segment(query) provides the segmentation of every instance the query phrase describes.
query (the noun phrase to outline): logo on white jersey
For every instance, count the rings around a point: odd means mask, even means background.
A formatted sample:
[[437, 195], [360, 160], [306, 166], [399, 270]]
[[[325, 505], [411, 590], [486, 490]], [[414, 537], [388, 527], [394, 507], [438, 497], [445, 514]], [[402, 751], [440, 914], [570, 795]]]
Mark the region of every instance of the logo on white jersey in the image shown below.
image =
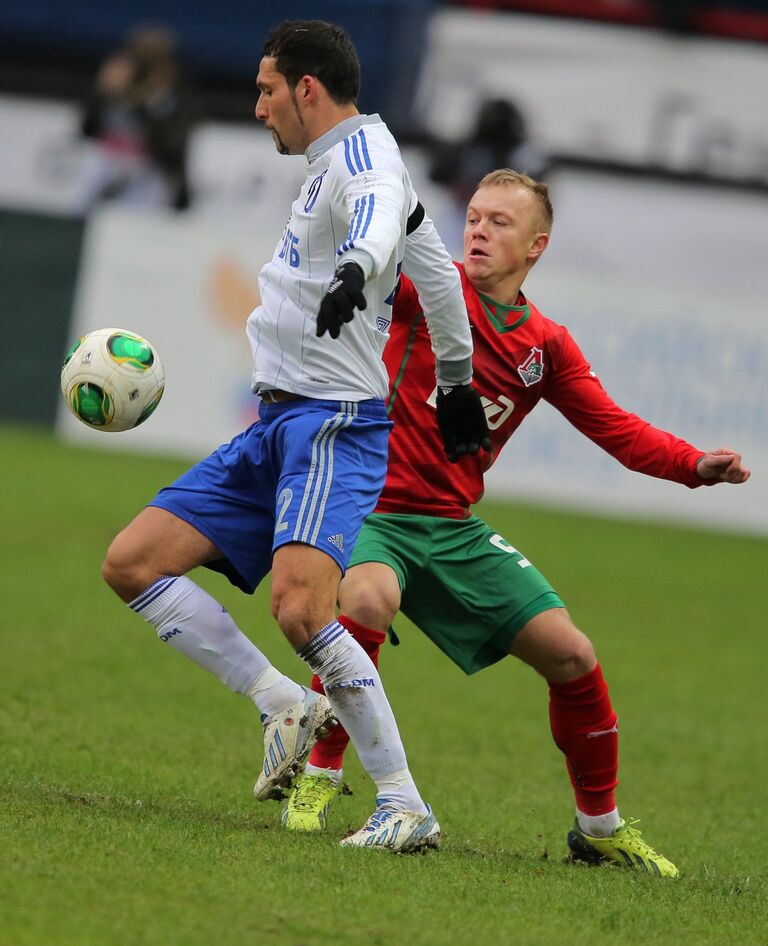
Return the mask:
[[304, 207], [304, 211], [308, 213], [312, 210], [317, 200], [322, 183], [324, 178], [327, 173], [327, 169], [317, 176], [313, 181], [309, 188], [307, 196], [307, 200]]
[[382, 333], [386, 333], [392, 321], [380, 316], [376, 318], [376, 326], [378, 331]]
[[544, 370], [543, 359], [543, 353], [541, 349], [537, 347], [532, 347], [529, 355], [524, 362], [517, 367], [518, 373], [526, 386], [530, 386], [542, 380]]

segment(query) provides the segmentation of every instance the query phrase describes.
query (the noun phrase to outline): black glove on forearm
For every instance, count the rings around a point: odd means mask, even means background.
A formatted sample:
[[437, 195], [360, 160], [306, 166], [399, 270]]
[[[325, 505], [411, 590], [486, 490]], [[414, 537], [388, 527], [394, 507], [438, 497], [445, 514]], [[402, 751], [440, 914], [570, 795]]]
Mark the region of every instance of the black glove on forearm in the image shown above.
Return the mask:
[[438, 424], [448, 458], [452, 462], [457, 462], [460, 457], [466, 454], [476, 455], [481, 447], [488, 452], [491, 448], [490, 432], [479, 394], [469, 384], [450, 387], [438, 386], [436, 403]]
[[350, 322], [354, 317], [354, 308], [364, 310], [367, 305], [363, 290], [365, 278], [362, 268], [356, 262], [350, 261], [338, 267], [327, 292], [321, 302], [317, 318], [316, 336], [320, 337], [327, 331], [333, 340], [339, 337], [341, 324]]

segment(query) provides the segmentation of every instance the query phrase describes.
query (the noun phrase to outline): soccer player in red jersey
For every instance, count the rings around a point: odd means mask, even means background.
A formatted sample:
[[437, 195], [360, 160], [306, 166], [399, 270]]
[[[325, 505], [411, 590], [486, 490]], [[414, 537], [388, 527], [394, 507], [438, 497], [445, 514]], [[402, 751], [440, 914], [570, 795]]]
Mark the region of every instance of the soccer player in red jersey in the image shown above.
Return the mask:
[[[507, 169], [483, 177], [468, 207], [464, 239], [464, 264], [458, 266], [474, 336], [474, 385], [484, 399], [492, 440], [491, 454], [464, 457], [449, 465], [432, 419], [435, 401], [434, 362], [418, 296], [410, 280], [401, 278], [385, 358], [390, 378], [389, 415], [393, 421], [386, 483], [374, 513], [367, 518], [340, 589], [340, 619], [375, 661], [396, 612], [401, 610], [469, 675], [510, 654], [530, 665], [548, 682], [551, 732], [565, 759], [576, 800], [576, 819], [567, 839], [573, 857], [592, 862], [607, 860], [673, 878], [679, 871], [620, 817], [613, 794], [617, 784], [618, 725], [592, 642], [575, 626], [556, 592], [523, 554], [468, 510], [483, 493], [483, 474], [530, 411], [543, 398], [552, 404], [579, 430], [630, 469], [692, 487], [722, 482], [745, 483], [750, 474], [735, 451], [723, 448], [707, 453], [623, 410], [607, 394], [567, 329], [543, 316], [521, 291], [523, 281], [548, 244], [553, 211], [546, 185]], [[339, 727], [314, 748], [307, 767], [283, 811], [283, 823], [291, 830], [319, 830], [338, 789], [347, 734]], [[421, 264], [417, 233], [406, 243], [405, 271], [417, 272]]]

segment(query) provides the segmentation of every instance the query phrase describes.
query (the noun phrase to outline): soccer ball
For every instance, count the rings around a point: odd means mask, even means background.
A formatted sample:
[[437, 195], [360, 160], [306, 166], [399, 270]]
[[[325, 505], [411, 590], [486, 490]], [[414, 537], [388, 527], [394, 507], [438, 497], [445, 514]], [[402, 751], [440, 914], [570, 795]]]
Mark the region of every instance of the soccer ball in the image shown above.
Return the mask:
[[117, 328], [104, 328], [92, 332], [80, 338], [66, 354], [61, 371], [61, 389], [68, 407], [77, 419], [96, 430], [113, 432], [131, 429], [143, 423], [155, 410], [163, 395], [165, 374], [158, 352], [146, 339], [132, 332]]

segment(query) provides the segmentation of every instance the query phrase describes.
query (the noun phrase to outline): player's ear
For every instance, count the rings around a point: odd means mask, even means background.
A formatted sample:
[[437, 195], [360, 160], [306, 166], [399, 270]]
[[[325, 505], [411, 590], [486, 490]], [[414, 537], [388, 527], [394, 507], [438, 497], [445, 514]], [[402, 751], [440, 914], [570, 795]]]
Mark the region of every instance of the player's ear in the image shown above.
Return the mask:
[[317, 101], [320, 85], [319, 81], [316, 77], [309, 75], [305, 75], [298, 81], [295, 91], [296, 98], [302, 102], [305, 106], [313, 103]]
[[544, 232], [538, 232], [533, 239], [528, 254], [528, 258], [532, 265], [541, 256], [549, 243], [550, 237], [548, 233]]

